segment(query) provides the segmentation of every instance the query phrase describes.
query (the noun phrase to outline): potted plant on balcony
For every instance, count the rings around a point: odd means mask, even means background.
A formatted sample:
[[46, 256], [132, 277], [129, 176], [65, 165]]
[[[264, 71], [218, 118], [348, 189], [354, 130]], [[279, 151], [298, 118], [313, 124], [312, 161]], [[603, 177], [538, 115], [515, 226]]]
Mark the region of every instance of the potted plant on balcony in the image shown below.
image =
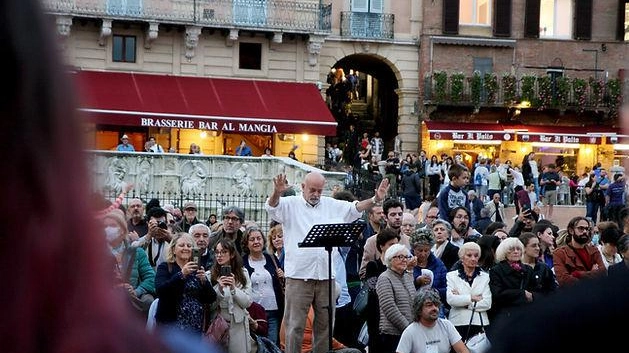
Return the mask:
[[539, 105], [538, 110], [543, 110], [553, 105], [553, 101], [552, 82], [550, 76], [543, 76], [538, 78], [537, 77], [538, 89], [538, 93]]
[[586, 81], [582, 79], [578, 78], [574, 78], [572, 81], [572, 86], [574, 101], [574, 105], [576, 106], [579, 113], [583, 112], [585, 110], [586, 100]]
[[450, 79], [451, 91], [451, 98], [452, 102], [459, 102], [462, 100], [464, 88], [464, 79], [465, 77], [463, 73], [459, 72], [460, 73], [455, 73], [451, 75]]
[[608, 105], [610, 109], [610, 117], [616, 117], [618, 112], [619, 107], [622, 102], [621, 87], [621, 83], [619, 79], [612, 79], [606, 82], [606, 89], [608, 101]]
[[483, 80], [483, 87], [486, 93], [486, 102], [489, 104], [495, 104], [496, 100], [498, 88], [498, 83], [497, 76], [493, 73], [485, 73]]
[[591, 77], [589, 79], [589, 84], [592, 96], [592, 102], [595, 107], [600, 107], [604, 105], [604, 93], [605, 85], [602, 80]]
[[447, 73], [443, 71], [438, 71], [433, 73], [434, 87], [434, 99], [437, 103], [441, 103], [445, 101], [447, 94]]
[[535, 99], [535, 83], [537, 79], [535, 75], [524, 75], [521, 79], [521, 99], [524, 101], [529, 101], [533, 105], [538, 105], [537, 99]]
[[567, 106], [570, 93], [570, 79], [564, 76], [556, 78], [556, 91], [555, 104], [561, 111], [565, 111]]
[[511, 104], [517, 100], [517, 80], [515, 76], [509, 73], [505, 73], [502, 77], [503, 102], [507, 105]]
[[479, 71], [475, 70], [473, 76], [469, 79], [470, 81], [471, 97], [470, 97], [475, 109], [479, 109], [480, 105], [481, 97], [482, 85], [483, 87], [482, 79]]

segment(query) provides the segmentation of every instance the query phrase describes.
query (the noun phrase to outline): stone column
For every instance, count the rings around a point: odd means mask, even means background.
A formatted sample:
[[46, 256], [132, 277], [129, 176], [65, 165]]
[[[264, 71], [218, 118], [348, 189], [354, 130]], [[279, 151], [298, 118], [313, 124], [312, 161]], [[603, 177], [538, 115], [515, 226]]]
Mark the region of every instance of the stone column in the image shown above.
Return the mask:
[[401, 154], [400, 158], [404, 158], [407, 153], [411, 153], [418, 152], [420, 148], [420, 134], [419, 105], [419, 89], [408, 89], [402, 88], [396, 90], [399, 99], [398, 108], [398, 136], [401, 140]]

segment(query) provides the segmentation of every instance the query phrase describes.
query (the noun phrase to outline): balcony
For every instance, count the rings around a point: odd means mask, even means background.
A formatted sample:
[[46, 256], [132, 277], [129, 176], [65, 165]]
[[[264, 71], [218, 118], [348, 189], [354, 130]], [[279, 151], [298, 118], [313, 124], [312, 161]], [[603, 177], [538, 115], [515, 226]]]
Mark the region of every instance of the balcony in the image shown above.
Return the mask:
[[394, 37], [394, 14], [373, 13], [363, 12], [341, 12], [341, 18], [340, 35], [343, 37], [348, 37], [366, 40], [392, 40]]
[[513, 107], [517, 104], [524, 101], [529, 102], [531, 107], [539, 110], [554, 109], [561, 111], [571, 110], [581, 113], [585, 111], [604, 111], [611, 117], [615, 117], [623, 99], [620, 79], [605, 80], [592, 77], [587, 79], [563, 77], [552, 78], [546, 75], [524, 75], [519, 78], [508, 73], [500, 77], [492, 73], [481, 75], [477, 73], [470, 77], [466, 77], [461, 73], [450, 73], [439, 71], [425, 77], [424, 82], [424, 105], [470, 106], [478, 109], [482, 107]]
[[262, 30], [273, 32], [296, 33], [310, 33], [329, 34], [331, 30], [331, 4], [322, 4], [319, 0], [311, 1], [251, 0], [145, 0], [141, 1], [121, 0], [42, 0], [45, 11], [52, 14], [91, 18], [102, 18], [132, 21], [146, 21], [175, 24], [194, 25], [213, 28], [228, 28]]

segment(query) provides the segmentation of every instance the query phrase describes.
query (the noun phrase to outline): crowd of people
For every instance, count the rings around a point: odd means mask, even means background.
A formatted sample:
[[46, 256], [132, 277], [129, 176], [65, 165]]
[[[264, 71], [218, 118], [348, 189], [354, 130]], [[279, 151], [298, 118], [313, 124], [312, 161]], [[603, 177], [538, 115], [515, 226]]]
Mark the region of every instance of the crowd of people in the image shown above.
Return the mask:
[[[183, 215], [175, 215], [171, 205], [161, 207], [158, 200], [151, 200], [146, 216], [138, 217], [144, 210], [141, 200], [135, 199], [128, 204], [127, 217], [116, 207], [102, 218], [111, 253], [119, 265], [117, 275], [132, 307], [150, 321], [153, 314], [157, 326], [176, 328], [206, 339], [211, 318], [220, 315], [229, 323], [229, 339], [224, 346], [228, 352], [258, 352], [258, 336], [264, 336], [280, 350], [288, 352], [324, 352], [328, 350], [328, 338], [333, 337], [333, 350], [347, 352], [416, 352], [413, 347], [433, 345], [437, 352], [465, 352], [468, 338], [485, 331], [491, 340], [499, 339], [503, 324], [529, 306], [579, 282], [607, 275], [625, 273], [629, 267], [629, 224], [629, 208], [623, 208], [621, 222], [605, 221], [596, 224], [584, 216], [576, 216], [565, 226], [543, 218], [529, 205], [522, 205], [512, 226], [508, 228], [498, 193], [480, 206], [483, 216], [475, 219], [475, 190], [470, 190], [468, 168], [456, 163], [449, 168], [448, 183], [437, 196], [412, 209], [391, 194], [392, 183], [386, 178], [382, 179], [371, 198], [359, 201], [347, 190], [337, 190], [329, 197], [323, 195], [326, 179], [317, 172], [308, 173], [302, 183], [302, 195], [287, 193], [291, 187], [283, 174], [273, 179], [274, 189], [265, 206], [272, 220], [267, 234], [237, 206], [224, 207], [222, 215], [211, 214], [205, 222], [198, 219], [196, 204], [185, 202]], [[334, 277], [328, 278], [326, 249], [304, 249], [298, 245], [314, 224], [350, 223], [364, 218], [365, 230], [352, 246], [334, 251]], [[368, 286], [367, 310], [361, 314], [351, 309], [361, 286]], [[328, 287], [335, 287], [334, 323], [339, 325], [328, 331]], [[129, 249], [136, 249], [135, 265], [128, 271], [130, 261], [120, 259]], [[368, 333], [369, 340], [359, 339], [361, 328]], [[427, 340], [416, 334], [418, 330], [427, 332]], [[157, 302], [153, 313], [148, 310], [153, 299]], [[254, 316], [252, 305], [264, 308]], [[225, 266], [230, 272], [221, 272]]]

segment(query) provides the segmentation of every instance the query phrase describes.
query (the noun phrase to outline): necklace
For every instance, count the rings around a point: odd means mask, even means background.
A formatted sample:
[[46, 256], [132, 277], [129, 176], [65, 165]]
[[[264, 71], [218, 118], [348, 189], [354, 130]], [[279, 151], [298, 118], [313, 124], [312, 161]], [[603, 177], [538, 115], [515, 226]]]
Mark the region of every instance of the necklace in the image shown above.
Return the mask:
[[615, 256], [611, 256], [605, 253], [605, 251], [602, 251], [602, 254], [607, 262], [611, 264], [614, 264], [615, 262]]

